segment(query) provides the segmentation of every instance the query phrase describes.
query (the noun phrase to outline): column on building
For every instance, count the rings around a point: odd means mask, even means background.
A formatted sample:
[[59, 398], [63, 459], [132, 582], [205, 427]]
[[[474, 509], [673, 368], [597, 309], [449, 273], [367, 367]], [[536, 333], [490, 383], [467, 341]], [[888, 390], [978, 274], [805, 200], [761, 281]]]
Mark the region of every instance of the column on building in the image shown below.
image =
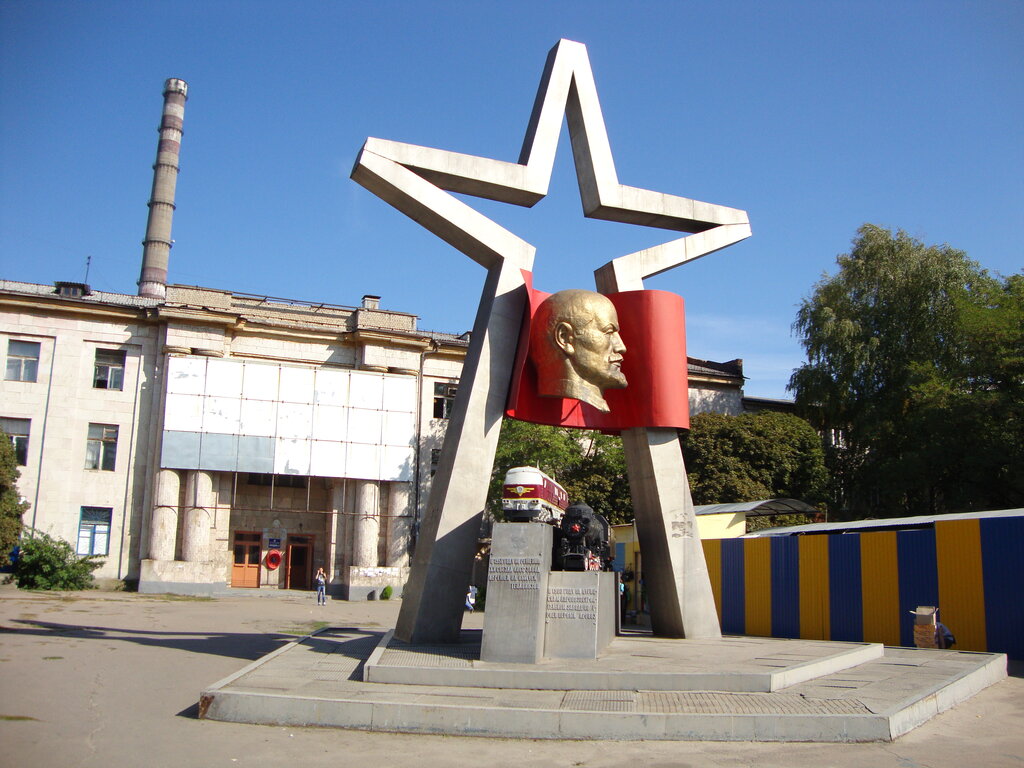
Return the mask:
[[409, 547], [413, 518], [413, 491], [412, 484], [407, 482], [394, 482], [389, 484], [388, 513], [388, 531], [386, 561], [386, 565], [390, 567], [407, 567], [409, 563]]
[[344, 508], [346, 497], [345, 479], [335, 478], [332, 482], [330, 491], [329, 518], [327, 529], [329, 537], [325, 553], [326, 567], [329, 583], [340, 576], [344, 558]]
[[180, 477], [177, 471], [172, 469], [162, 469], [158, 472], [154, 505], [151, 518], [148, 553], [150, 559], [161, 561], [173, 561], [175, 557], [175, 549], [178, 525], [180, 488]]
[[212, 523], [212, 510], [214, 501], [212, 473], [200, 470], [188, 472], [186, 480], [186, 494], [182, 546], [182, 560], [189, 562], [204, 562], [210, 560], [210, 531]]
[[354, 520], [353, 565], [359, 567], [374, 567], [378, 565], [378, 544], [380, 529], [379, 502], [379, 482], [370, 480], [357, 480], [356, 485], [356, 502]]

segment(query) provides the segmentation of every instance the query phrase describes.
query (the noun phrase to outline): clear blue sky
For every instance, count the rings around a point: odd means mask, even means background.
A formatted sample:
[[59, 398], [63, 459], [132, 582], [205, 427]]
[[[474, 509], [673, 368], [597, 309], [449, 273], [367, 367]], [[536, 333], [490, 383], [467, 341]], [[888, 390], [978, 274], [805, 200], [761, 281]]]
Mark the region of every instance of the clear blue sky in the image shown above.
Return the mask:
[[[83, 279], [87, 255], [93, 257], [89, 281], [97, 289], [136, 293], [164, 78], [177, 76], [189, 82], [169, 281], [352, 306], [366, 293], [383, 295], [383, 307], [419, 314], [422, 328], [458, 333], [471, 327], [483, 270], [347, 178], [363, 140], [372, 136], [515, 161], [547, 52], [562, 37], [587, 43], [621, 183], [748, 210], [753, 238], [647, 282], [686, 297], [690, 355], [717, 360], [744, 358], [748, 394], [783, 398], [790, 371], [804, 359], [790, 328], [797, 305], [866, 221], [903, 230], [929, 243], [950, 243], [995, 272], [1015, 273], [1024, 265], [1024, 2], [609, 2], [239, 2], [234, 0], [113, 2], [0, 1], [0, 277], [39, 283]], [[471, 202], [538, 247], [537, 286], [545, 290], [593, 286], [592, 270], [612, 257], [666, 240], [665, 232], [583, 219], [564, 130], [550, 195], [533, 209]]]

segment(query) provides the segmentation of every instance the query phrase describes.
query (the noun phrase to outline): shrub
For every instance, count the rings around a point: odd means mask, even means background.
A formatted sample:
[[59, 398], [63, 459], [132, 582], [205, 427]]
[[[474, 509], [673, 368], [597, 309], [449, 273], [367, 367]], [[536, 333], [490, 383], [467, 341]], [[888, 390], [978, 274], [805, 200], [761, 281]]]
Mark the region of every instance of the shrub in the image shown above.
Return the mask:
[[68, 542], [54, 538], [36, 530], [31, 538], [24, 538], [20, 545], [20, 556], [14, 568], [14, 578], [19, 588], [49, 590], [76, 590], [93, 588], [93, 571], [102, 566], [104, 561], [98, 556], [78, 556]]
[[382, 590], [380, 594], [380, 600], [389, 600], [393, 594], [393, 590], [391, 586], [387, 584]]

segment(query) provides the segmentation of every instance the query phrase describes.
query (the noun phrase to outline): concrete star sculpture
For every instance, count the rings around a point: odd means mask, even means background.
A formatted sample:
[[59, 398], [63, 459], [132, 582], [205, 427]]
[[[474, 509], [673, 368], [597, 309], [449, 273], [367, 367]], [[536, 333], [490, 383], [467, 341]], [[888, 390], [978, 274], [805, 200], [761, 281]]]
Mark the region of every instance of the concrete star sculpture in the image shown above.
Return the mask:
[[[584, 216], [684, 232], [690, 235], [614, 259], [594, 272], [598, 291], [605, 293], [643, 289], [643, 280], [751, 236], [745, 211], [619, 184], [585, 45], [562, 39], [549, 53], [518, 163], [514, 163], [372, 138], [367, 139], [352, 170], [353, 179], [486, 268], [488, 272], [461, 381], [421, 529], [395, 636], [408, 642], [455, 642], [458, 637], [479, 527], [505, 405], [526, 295], [522, 271], [531, 272], [536, 248], [449, 194], [453, 192], [529, 207], [547, 195], [563, 113], [568, 122]], [[720, 637], [719, 622], [696, 529], [688, 483], [675, 430], [639, 428], [622, 431], [654, 630], [665, 637]]]

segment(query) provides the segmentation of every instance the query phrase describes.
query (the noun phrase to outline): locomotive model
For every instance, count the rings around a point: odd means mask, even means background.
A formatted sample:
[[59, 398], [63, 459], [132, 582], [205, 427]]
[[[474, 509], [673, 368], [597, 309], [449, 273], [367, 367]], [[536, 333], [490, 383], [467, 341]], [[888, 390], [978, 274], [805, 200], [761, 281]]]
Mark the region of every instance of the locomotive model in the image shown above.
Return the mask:
[[564, 488], [538, 468], [525, 466], [509, 469], [505, 477], [502, 495], [502, 509], [505, 519], [510, 522], [542, 522], [557, 525], [568, 503], [568, 496]]
[[566, 571], [611, 570], [614, 550], [610, 527], [606, 519], [584, 503], [568, 504], [568, 495], [563, 487], [539, 469], [532, 467], [514, 467], [507, 472], [503, 485], [502, 508], [505, 519], [510, 522], [537, 522], [551, 524], [554, 528], [552, 562], [553, 569]]
[[584, 503], [574, 503], [565, 510], [558, 528], [560, 535], [556, 535], [553, 556], [553, 569], [567, 571], [605, 571], [612, 570], [613, 552], [613, 544], [610, 527], [606, 519]]

